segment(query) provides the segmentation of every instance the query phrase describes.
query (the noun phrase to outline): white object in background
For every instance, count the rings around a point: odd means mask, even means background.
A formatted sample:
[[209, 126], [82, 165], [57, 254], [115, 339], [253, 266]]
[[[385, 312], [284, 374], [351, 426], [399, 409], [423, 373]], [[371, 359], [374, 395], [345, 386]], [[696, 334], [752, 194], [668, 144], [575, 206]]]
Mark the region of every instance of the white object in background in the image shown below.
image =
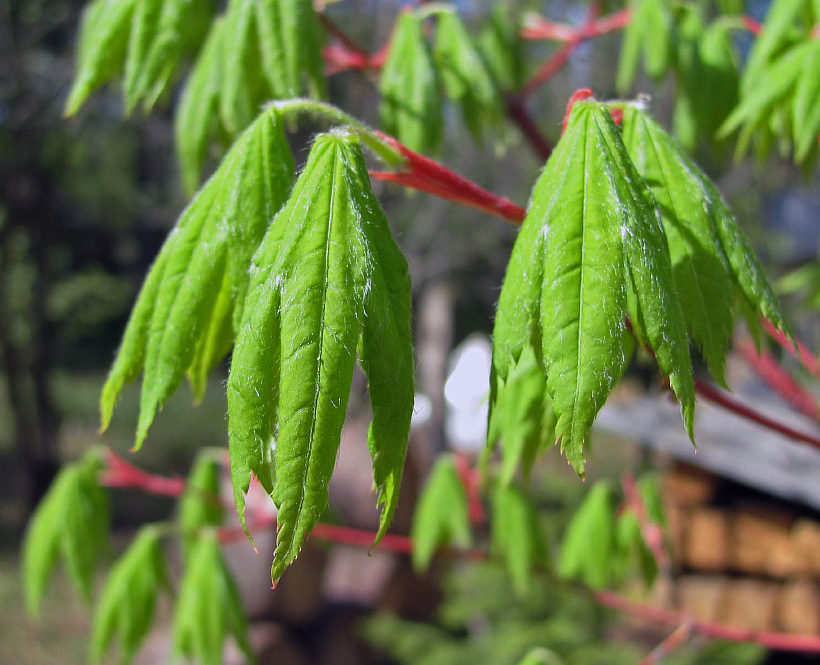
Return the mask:
[[488, 409], [489, 381], [492, 353], [492, 347], [489, 338], [485, 335], [478, 333], [470, 336], [453, 351], [450, 360], [450, 370], [444, 388], [444, 394], [447, 405], [446, 424], [446, 433], [448, 442], [452, 448], [465, 452], [476, 452], [483, 448], [486, 441]]

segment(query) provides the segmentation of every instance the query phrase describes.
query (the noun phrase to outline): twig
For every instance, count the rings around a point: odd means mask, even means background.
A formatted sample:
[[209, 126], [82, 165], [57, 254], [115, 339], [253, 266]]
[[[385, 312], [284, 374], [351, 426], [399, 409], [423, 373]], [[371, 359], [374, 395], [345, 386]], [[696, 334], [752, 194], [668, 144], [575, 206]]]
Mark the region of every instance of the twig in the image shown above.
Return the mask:
[[820, 437], [799, 431], [774, 419], [768, 417], [747, 406], [711, 385], [699, 379], [695, 379], [695, 388], [697, 393], [708, 400], [739, 416], [743, 417], [764, 427], [799, 442], [805, 443], [820, 449]]
[[692, 636], [692, 630], [693, 626], [691, 620], [686, 620], [665, 639], [659, 644], [644, 658], [637, 665], [656, 665], [662, 662], [666, 657], [686, 644]]
[[531, 115], [527, 109], [524, 100], [520, 94], [507, 94], [505, 101], [505, 107], [507, 115], [516, 125], [525, 139], [533, 150], [541, 159], [545, 160], [549, 158], [552, 152], [552, 147], [548, 140], [542, 134]]
[[735, 347], [744, 359], [766, 383], [785, 399], [796, 409], [813, 420], [820, 420], [820, 410], [817, 398], [802, 387], [785, 369], [780, 366], [772, 355], [763, 348], [759, 354], [753, 342], [750, 338], [743, 338], [735, 343]]
[[644, 540], [649, 548], [661, 572], [671, 579], [671, 562], [664, 544], [663, 533], [659, 525], [651, 520], [637, 486], [634, 476], [626, 473], [622, 478], [622, 486], [627, 504], [638, 520]]
[[769, 320], [763, 319], [762, 325], [766, 333], [785, 350], [796, 359], [812, 374], [816, 376], [820, 376], [820, 360], [809, 349], [806, 345], [798, 340], [794, 343], [789, 337], [776, 327]]

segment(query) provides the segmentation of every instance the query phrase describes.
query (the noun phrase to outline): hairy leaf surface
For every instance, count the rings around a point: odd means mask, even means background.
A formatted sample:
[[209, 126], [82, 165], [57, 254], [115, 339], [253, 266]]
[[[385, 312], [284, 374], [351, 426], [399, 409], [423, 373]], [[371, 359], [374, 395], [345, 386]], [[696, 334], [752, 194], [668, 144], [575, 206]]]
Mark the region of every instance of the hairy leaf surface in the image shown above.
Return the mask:
[[239, 139], [218, 170], [184, 212], [151, 268], [128, 323], [121, 347], [103, 390], [101, 405], [103, 429], [108, 425], [116, 400], [124, 384], [136, 377], [144, 366], [144, 373], [136, 446], [141, 445], [157, 409], [174, 391], [190, 367], [212, 366], [217, 360], [216, 351], [227, 350], [224, 339], [226, 310], [224, 283], [226, 273], [230, 282], [231, 315], [239, 319], [247, 283], [247, 267], [271, 217], [285, 198], [292, 176], [292, 163], [281, 120], [273, 111], [266, 111]]
[[380, 80], [380, 114], [383, 131], [395, 136], [412, 150], [423, 153], [436, 153], [441, 143], [443, 130], [442, 106], [440, 97], [438, 76], [431, 52], [424, 34], [422, 20], [411, 11], [406, 11], [398, 18]]
[[425, 485], [414, 513], [411, 534], [413, 541], [412, 563], [415, 570], [423, 570], [428, 567], [437, 548], [453, 545], [460, 547], [468, 547], [471, 541], [469, 516], [467, 499], [463, 484], [457, 472], [453, 458], [448, 455], [441, 455], [437, 459]]
[[506, 382], [512, 366], [529, 343], [540, 345], [548, 389], [556, 416], [556, 434], [570, 463], [581, 474], [584, 469], [584, 447], [592, 422], [624, 368], [630, 350], [625, 332], [629, 288], [635, 291], [635, 316], [682, 405], [683, 419], [691, 435], [694, 389], [684, 323], [674, 288], [666, 240], [652, 197], [629, 159], [618, 132], [607, 111], [596, 102], [579, 102], [574, 105], [568, 126], [534, 188], [531, 206], [512, 254], [498, 306], [494, 335], [493, 367], [496, 378]]
[[154, 528], [150, 526], [142, 528], [128, 549], [114, 565], [104, 587], [95, 611], [90, 640], [90, 663], [100, 663], [116, 635], [120, 644], [121, 662], [125, 664], [132, 662], [139, 647], [147, 636], [152, 624], [157, 597], [162, 588], [170, 590], [169, 575], [160, 542], [160, 533]]
[[[383, 508], [379, 537], [384, 533], [395, 509], [408, 436], [413, 395], [409, 281], [406, 264], [391, 235], [385, 217], [372, 192], [358, 141], [351, 136], [326, 134], [318, 137], [290, 198], [274, 220], [252, 263], [251, 282], [228, 384], [230, 443], [233, 485], [240, 519], [244, 524], [244, 497], [252, 472], [272, 494], [278, 509], [278, 536], [271, 577], [276, 581], [296, 554], [328, 503], [327, 486], [335, 464], [357, 350], [361, 339], [361, 360], [368, 377], [374, 414], [368, 441], [374, 465], [374, 478]], [[275, 438], [275, 481], [272, 453]]]
[[702, 350], [713, 376], [722, 383], [724, 360], [733, 325], [730, 305], [734, 299], [733, 289], [739, 292], [752, 310], [786, 332], [788, 327], [770, 284], [751, 247], [715, 186], [663, 129], [644, 112], [635, 108], [627, 108], [624, 113], [624, 136], [636, 166], [651, 187], [660, 206], [672, 256], [677, 286], [690, 334]]

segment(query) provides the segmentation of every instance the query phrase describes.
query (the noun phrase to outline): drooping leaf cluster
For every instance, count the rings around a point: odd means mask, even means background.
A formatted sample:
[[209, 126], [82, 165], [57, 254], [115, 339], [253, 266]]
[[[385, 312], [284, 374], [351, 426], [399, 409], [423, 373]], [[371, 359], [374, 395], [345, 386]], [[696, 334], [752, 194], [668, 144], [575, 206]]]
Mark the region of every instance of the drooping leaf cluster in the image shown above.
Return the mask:
[[[214, 529], [222, 523], [223, 513], [219, 499], [218, 463], [207, 450], [195, 461], [180, 499], [178, 524], [158, 523], [143, 526], [124, 553], [115, 561], [96, 601], [89, 645], [89, 662], [98, 664], [117, 641], [120, 663], [131, 663], [153, 626], [157, 601], [161, 593], [168, 593], [174, 600], [173, 636], [175, 653], [204, 664], [222, 662], [225, 639], [232, 635], [250, 661], [254, 659], [249, 643], [247, 622], [235, 582], [223, 559]], [[99, 483], [103, 465], [95, 452], [62, 470], [31, 522], [25, 538], [23, 572], [27, 607], [32, 614], [37, 612], [49, 579], [60, 555], [65, 559], [70, 575], [87, 600], [91, 602], [93, 575], [107, 537], [107, 495]], [[162, 539], [178, 531], [182, 543], [183, 577], [176, 594], [162, 544]]]
[[75, 114], [93, 91], [108, 82], [121, 78], [126, 112], [131, 112], [141, 104], [147, 111], [168, 94], [185, 62], [193, 61], [192, 72], [185, 85], [176, 116], [176, 139], [184, 183], [190, 193], [196, 189], [212, 143], [228, 143], [251, 123], [263, 101], [307, 95], [320, 98], [326, 93], [321, 54], [322, 34], [311, 0], [230, 0], [223, 14], [215, 18], [212, 0], [94, 0], [86, 7], [80, 34], [75, 79], [66, 104], [66, 114]]
[[446, 6], [438, 10], [432, 47], [425, 33], [425, 13], [421, 10], [406, 10], [398, 17], [380, 79], [380, 112], [382, 128], [413, 150], [424, 153], [438, 153], [443, 137], [443, 98], [445, 94], [459, 106], [466, 125], [478, 141], [488, 127], [496, 123], [500, 114], [501, 96], [495, 80], [476, 44], [456, 11]]
[[[615, 126], [606, 107], [594, 101], [576, 102], [565, 132], [534, 188], [530, 207], [512, 254], [496, 313], [491, 388], [493, 438], [500, 437], [505, 451], [519, 449], [526, 466], [541, 437], [557, 438], [572, 467], [583, 474], [585, 446], [593, 420], [625, 368], [636, 341], [649, 346], [681, 405], [684, 424], [692, 437], [694, 390], [689, 339], [701, 350], [714, 377], [723, 383], [723, 366], [731, 335], [735, 302], [784, 329], [786, 325], [771, 288], [750, 247], [717, 190], [674, 141], [638, 105], [623, 106], [623, 130]], [[515, 389], [524, 367], [532, 368], [532, 351], [547, 392], [540, 398], [538, 375], [529, 382], [530, 397], [504, 396]], [[542, 424], [528, 433], [517, 423], [517, 412], [547, 398], [552, 406], [542, 409]]]
[[396, 507], [408, 437], [413, 400], [413, 362], [410, 326], [410, 285], [406, 262], [394, 241], [386, 219], [372, 191], [358, 140], [348, 133], [323, 134], [316, 139], [306, 165], [284, 207], [278, 212], [252, 261], [248, 293], [228, 384], [229, 424], [233, 482], [240, 519], [244, 523], [244, 497], [252, 472], [271, 493], [278, 508], [278, 537], [272, 572], [275, 581], [297, 555], [302, 543], [328, 504], [327, 486], [334, 467], [356, 356], [367, 376], [373, 415], [367, 442], [374, 466], [374, 481], [382, 511], [378, 540], [386, 531]]
[[99, 484], [98, 475], [102, 467], [102, 461], [97, 451], [92, 451], [82, 459], [63, 468], [41, 502], [28, 524], [22, 547], [22, 571], [27, 610], [37, 615], [45, 591], [59, 558], [63, 559], [71, 579], [86, 600], [91, 601], [93, 575], [98, 562], [107, 547], [108, 511], [107, 496]]
[[633, 15], [625, 29], [616, 83], [619, 92], [624, 95], [631, 89], [642, 54], [646, 73], [658, 81], [671, 72], [675, 80], [675, 100], [673, 123], [675, 136], [687, 150], [693, 150], [703, 143], [710, 144], [716, 140], [715, 134], [737, 103], [740, 73], [738, 67], [739, 57], [730, 33], [735, 26], [725, 15], [709, 22], [698, 3], [682, 3], [676, 6], [667, 0], [636, 0], [630, 3]]
[[722, 126], [721, 133], [725, 135], [739, 129], [738, 153], [745, 152], [753, 141], [757, 156], [762, 159], [776, 149], [784, 157], [791, 153], [796, 161], [807, 168], [815, 162], [820, 151], [817, 140], [820, 133], [820, 78], [816, 75], [820, 67], [820, 42], [815, 34], [820, 23], [820, 4], [815, 0], [776, 0], [770, 5], [761, 33], [755, 41], [741, 79], [739, 103]]

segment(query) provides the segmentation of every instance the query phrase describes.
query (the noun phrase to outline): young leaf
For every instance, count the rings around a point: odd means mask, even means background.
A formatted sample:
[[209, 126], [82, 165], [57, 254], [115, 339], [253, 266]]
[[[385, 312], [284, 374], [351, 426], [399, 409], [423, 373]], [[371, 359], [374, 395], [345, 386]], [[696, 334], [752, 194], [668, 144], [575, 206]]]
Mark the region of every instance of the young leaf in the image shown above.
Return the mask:
[[703, 351], [711, 373], [717, 380], [722, 381], [725, 355], [731, 337], [732, 325], [731, 306], [734, 288], [743, 295], [748, 306], [760, 316], [765, 317], [781, 330], [789, 330], [768, 280], [750, 246], [717, 189], [676, 143], [645, 112], [633, 107], [625, 109], [623, 121], [624, 137], [631, 155], [642, 177], [649, 183], [660, 206], [673, 260], [676, 284], [691, 336]]
[[118, 74], [122, 69], [128, 46], [132, 17], [138, 0], [93, 0], [84, 11], [79, 42], [75, 77], [66, 104], [65, 111], [66, 115], [73, 115], [95, 89]]
[[223, 661], [223, 646], [228, 635], [233, 635], [239, 647], [250, 663], [256, 662], [249, 639], [247, 621], [237, 586], [223, 559], [216, 534], [210, 533], [199, 537], [192, 547], [184, 575], [180, 584], [173, 625], [173, 649], [175, 656], [194, 659], [203, 665], [220, 665]]
[[553, 651], [541, 647], [537, 647], [530, 650], [517, 665], [565, 665], [565, 661]]
[[260, 45], [256, 37], [256, 23], [255, 0], [230, 0], [225, 18], [224, 36], [220, 56], [222, 63], [220, 94], [220, 116], [225, 127], [230, 134], [235, 134], [243, 130], [255, 115], [257, 106], [263, 101], [264, 95], [262, 91], [262, 72], [258, 65], [260, 58]]
[[[101, 405], [103, 429], [108, 425], [114, 405], [123, 385], [145, 368], [136, 445], [142, 444], [157, 409], [174, 391], [193, 362], [202, 359], [195, 355], [203, 336], [210, 336], [213, 328], [224, 333], [224, 303], [219, 302], [226, 271], [231, 285], [232, 313], [239, 319], [247, 282], [247, 267], [253, 252], [264, 234], [268, 221], [284, 200], [292, 177], [292, 165], [281, 118], [269, 109], [238, 139], [218, 170], [184, 212], [176, 228], [169, 237], [150, 271], [128, 324], [121, 347], [103, 390]], [[211, 352], [205, 363], [212, 365], [217, 359]], [[225, 342], [216, 345], [221, 351]]]
[[142, 75], [151, 46], [163, 8], [163, 0], [136, 0], [136, 4], [131, 25], [123, 84], [126, 111], [130, 113], [136, 106], [145, 90], [141, 87], [144, 83]]
[[534, 567], [538, 565], [546, 565], [547, 552], [536, 512], [525, 495], [520, 490], [513, 486], [504, 487], [499, 485], [493, 493], [492, 514], [492, 549], [504, 562], [516, 593], [521, 596], [525, 595], [530, 586]]
[[465, 26], [455, 11], [443, 11], [438, 16], [434, 54], [440, 71], [445, 90], [448, 96], [460, 105], [465, 123], [478, 142], [485, 128], [500, 117], [499, 101], [501, 97], [488, 70], [475, 47]]
[[658, 566], [653, 554], [645, 542], [640, 522], [633, 510], [626, 510], [618, 516], [615, 531], [616, 549], [617, 553], [613, 560], [614, 576], [619, 580], [625, 579], [630, 570], [631, 564], [635, 561], [647, 587], [651, 587], [658, 575]]
[[30, 520], [23, 542], [22, 555], [22, 567], [26, 605], [31, 614], [38, 614], [41, 600], [58, 558], [62, 554], [74, 584], [90, 602], [91, 586], [95, 564], [100, 553], [104, 549], [108, 522], [107, 496], [97, 481], [101, 461], [93, 454], [85, 459], [71, 464], [62, 469]]
[[425, 153], [436, 153], [441, 143], [443, 130], [442, 109], [437, 72], [430, 50], [424, 35], [422, 20], [411, 11], [404, 11], [398, 19], [380, 79], [380, 114], [383, 131], [393, 135], [414, 151]]
[[183, 536], [183, 549], [187, 560], [201, 529], [208, 526], [217, 526], [222, 523], [224, 512], [220, 501], [219, 474], [220, 466], [218, 460], [214, 459], [213, 454], [205, 453], [198, 456], [189, 475], [184, 494], [180, 500], [179, 517], [180, 526]]
[[[383, 508], [378, 538], [384, 533], [395, 509], [408, 436], [413, 399], [413, 364], [410, 337], [410, 293], [407, 266], [394, 241], [372, 190], [357, 138], [347, 135], [326, 134], [317, 138], [304, 169], [284, 207], [275, 218], [253, 260], [245, 310], [233, 357], [228, 387], [231, 470], [240, 521], [244, 524], [244, 497], [252, 472], [272, 494], [278, 509], [278, 536], [272, 571], [274, 582], [293, 559], [328, 503], [327, 486], [335, 463], [359, 339], [363, 366], [368, 376], [374, 416], [368, 441], [374, 465], [374, 478]], [[276, 478], [271, 457], [274, 433]]]
[[471, 541], [470, 526], [467, 500], [464, 487], [458, 474], [452, 457], [448, 455], [440, 455], [436, 461], [421, 495], [413, 517], [411, 532], [413, 543], [412, 564], [417, 571], [424, 570], [429, 566], [436, 549], [453, 544], [459, 547], [468, 547]]
[[806, 160], [812, 149], [816, 146], [820, 132], [820, 77], [816, 76], [820, 68], [820, 40], [815, 39], [812, 43], [811, 48], [805, 57], [805, 64], [801, 77], [797, 80], [793, 105], [792, 123], [794, 130], [795, 156], [798, 161], [802, 162]]
[[584, 500], [573, 516], [567, 528], [561, 548], [558, 566], [558, 571], [561, 576], [578, 580], [593, 588], [601, 588], [607, 585], [611, 576], [616, 542], [615, 537], [615, 507], [611, 486], [603, 481], [592, 486]]
[[522, 89], [526, 76], [524, 57], [524, 43], [519, 30], [520, 19], [515, 6], [508, 3], [494, 3], [489, 19], [483, 26], [479, 34], [478, 44], [482, 55], [498, 87], [507, 91], [516, 91]]
[[489, 441], [492, 445], [496, 439], [500, 439], [503, 459], [500, 480], [503, 487], [511, 482], [517, 468], [521, 465], [525, 479], [528, 478], [537, 454], [555, 442], [555, 416], [551, 400], [547, 391], [544, 373], [537, 361], [535, 353], [531, 346], [527, 346], [522, 353], [519, 360], [512, 369], [507, 380], [500, 385], [494, 403], [489, 430]]
[[160, 533], [152, 526], [142, 528], [126, 552], [116, 563], [110, 573], [95, 612], [90, 641], [90, 662], [95, 664], [101, 662], [116, 633], [120, 643], [121, 662], [127, 665], [132, 661], [139, 647], [151, 628], [157, 596], [162, 587], [171, 590], [167, 568], [160, 543]]
[[219, 107], [220, 84], [222, 73], [220, 60], [226, 24], [223, 18], [219, 18], [213, 24], [191, 74], [185, 85], [174, 119], [177, 154], [179, 158], [183, 182], [188, 192], [192, 193], [197, 189], [210, 142], [216, 130], [216, 112]]
[[494, 333], [494, 370], [503, 382], [527, 343], [541, 344], [548, 389], [557, 418], [556, 434], [569, 461], [580, 474], [584, 470], [584, 447], [592, 422], [624, 369], [629, 350], [624, 333], [628, 290], [634, 288], [637, 320], [681, 403], [683, 419], [691, 435], [694, 390], [685, 329], [672, 278], [669, 255], [661, 223], [652, 197], [629, 159], [618, 132], [607, 111], [596, 102], [576, 102], [566, 130], [534, 188], [532, 203], [513, 251], [499, 302]]
[[311, 0], [253, 0], [256, 12], [256, 23], [261, 54], [261, 60], [265, 76], [274, 98], [286, 98], [302, 96], [307, 89], [312, 97], [323, 97], [325, 93], [325, 84], [321, 51], [321, 31]]
[[643, 51], [646, 71], [652, 78], [659, 79], [666, 73], [670, 54], [670, 37], [672, 21], [670, 11], [666, 0], [634, 0], [630, 3], [634, 17], [625, 28], [620, 61], [616, 77], [616, 88], [621, 94], [625, 94], [634, 79], [641, 51]]

